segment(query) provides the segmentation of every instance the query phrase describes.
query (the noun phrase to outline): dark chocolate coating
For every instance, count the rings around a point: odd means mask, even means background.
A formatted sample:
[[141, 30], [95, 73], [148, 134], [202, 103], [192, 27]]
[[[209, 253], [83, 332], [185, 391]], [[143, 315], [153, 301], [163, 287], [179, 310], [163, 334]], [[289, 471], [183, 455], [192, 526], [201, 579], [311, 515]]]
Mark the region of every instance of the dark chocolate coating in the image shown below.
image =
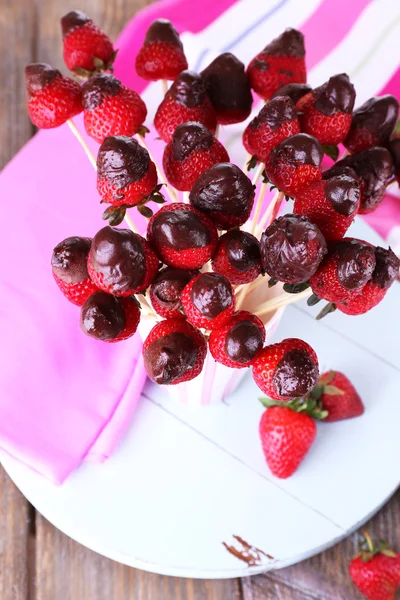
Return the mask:
[[361, 241], [354, 239], [345, 239], [337, 244], [336, 248], [338, 253], [338, 258], [337, 271], [339, 280], [344, 288], [350, 290], [354, 290], [359, 288], [366, 284], [371, 278], [375, 268], [376, 263], [374, 247], [366, 244]]
[[172, 382], [184, 375], [186, 371], [194, 367], [197, 360], [198, 350], [195, 340], [187, 334], [180, 332], [175, 332], [159, 338], [152, 343], [144, 352], [144, 361], [146, 370], [150, 378], [159, 385], [174, 383]]
[[276, 367], [273, 377], [273, 385], [278, 394], [282, 397], [293, 398], [302, 397], [308, 393], [314, 386], [317, 382], [319, 372], [317, 366], [307, 351], [298, 349], [294, 349], [285, 354]]
[[185, 106], [191, 108], [199, 105], [203, 103], [207, 95], [205, 84], [200, 75], [191, 70], [185, 70], [180, 73], [167, 93], [168, 97]]
[[191, 299], [194, 305], [203, 316], [212, 319], [216, 317], [222, 312], [231, 306], [233, 299], [233, 292], [232, 287], [228, 280], [223, 276], [216, 273], [202, 273], [194, 283], [191, 292]]
[[186, 270], [167, 267], [158, 273], [151, 286], [151, 291], [163, 307], [170, 310], [178, 310], [182, 307], [181, 298], [180, 299], [181, 293], [189, 281], [199, 274], [199, 270]]
[[183, 46], [179, 36], [179, 34], [175, 28], [169, 20], [160, 18], [154, 21], [147, 30], [144, 42], [144, 46], [150, 44], [154, 42], [162, 42], [170, 44], [178, 48], [183, 51]]
[[104, 140], [99, 149], [97, 157], [97, 172], [99, 180], [105, 178], [111, 183], [114, 188], [119, 189], [124, 188], [133, 182], [138, 181], [147, 173], [150, 162], [148, 151], [144, 148], [140, 146], [136, 140], [130, 137], [122, 136], [109, 136]]
[[300, 98], [301, 98], [312, 90], [311, 86], [308, 84], [295, 83], [291, 83], [281, 87], [279, 90], [278, 90], [272, 94], [271, 99], [272, 99], [278, 96], [289, 96], [295, 105]]
[[300, 31], [292, 28], [287, 28], [283, 33], [268, 44], [262, 52], [262, 54], [276, 56], [289, 56], [297, 58], [304, 58], [305, 54], [304, 37]]
[[381, 97], [373, 97], [368, 100], [360, 107], [354, 111], [350, 131], [360, 128], [364, 128], [376, 135], [381, 142], [388, 140], [396, 124], [399, 111], [399, 104], [397, 99], [391, 95], [385, 95]]
[[102, 104], [103, 100], [108, 96], [114, 96], [118, 94], [122, 87], [122, 83], [109, 73], [94, 73], [82, 87], [82, 103], [85, 110], [93, 110]]
[[355, 213], [359, 205], [360, 195], [361, 195], [359, 185], [357, 180], [347, 175], [337, 175], [328, 179], [324, 185], [324, 192], [326, 197], [336, 212], [344, 216], [349, 216]]
[[193, 186], [189, 196], [191, 204], [205, 213], [213, 211], [217, 211], [235, 216], [240, 216], [249, 209], [254, 199], [254, 188], [250, 180], [239, 167], [230, 163], [217, 163], [199, 176]]
[[89, 260], [92, 267], [96, 272], [103, 275], [104, 284], [108, 287], [112, 288], [114, 293], [118, 294], [135, 289], [141, 285], [145, 275], [145, 251], [140, 236], [129, 230], [106, 226], [99, 231], [93, 238], [90, 256]]
[[82, 26], [91, 21], [88, 16], [81, 11], [77, 10], [73, 10], [64, 15], [61, 19], [61, 25], [62, 35], [63, 39], [71, 32], [75, 29]]
[[259, 128], [264, 124], [268, 126], [273, 131], [279, 129], [285, 122], [295, 120], [297, 119], [297, 115], [294, 103], [289, 96], [277, 96], [266, 103], [258, 114], [250, 123], [250, 128], [254, 130]]
[[278, 218], [272, 223], [262, 235], [260, 244], [262, 264], [266, 272], [272, 277], [286, 283], [299, 283], [307, 281], [316, 271], [327, 251], [326, 241], [318, 227], [312, 223], [304, 216], [288, 214]]
[[375, 253], [376, 265], [372, 277], [372, 281], [382, 289], [388, 289], [399, 275], [400, 261], [391, 249], [385, 249], [381, 247], [375, 247]]
[[213, 144], [214, 138], [208, 129], [203, 125], [197, 122], [187, 122], [180, 125], [176, 128], [171, 141], [172, 147], [172, 153], [174, 160], [181, 162], [185, 160], [195, 150], [208, 149]]
[[222, 236], [220, 240], [224, 245], [227, 259], [232, 266], [239, 271], [244, 272], [261, 263], [260, 245], [256, 237], [249, 233], [241, 230], [233, 229]]
[[26, 89], [29, 97], [40, 91], [57, 77], [61, 77], [61, 73], [57, 69], [53, 69], [50, 65], [43, 63], [33, 63], [25, 67], [25, 79]]
[[188, 210], [170, 210], [156, 214], [151, 223], [151, 233], [158, 245], [170, 248], [179, 251], [191, 248], [204, 248], [210, 243], [211, 239], [210, 231], [197, 214]]
[[396, 177], [400, 177], [400, 137], [399, 137], [392, 140], [391, 141], [389, 145], [389, 148], [393, 162], [393, 170]]
[[83, 332], [90, 336], [100, 340], [106, 340], [113, 339], [119, 335], [124, 329], [126, 324], [125, 315], [122, 305], [119, 299], [105, 292], [99, 291], [91, 295], [86, 301], [81, 309], [81, 318], [80, 325]]
[[54, 248], [51, 261], [53, 271], [58, 278], [68, 284], [75, 284], [85, 280], [89, 277], [87, 267], [87, 261], [92, 241], [90, 238], [75, 237], [69, 237], [64, 240]]
[[287, 138], [278, 144], [271, 152], [275, 159], [281, 159], [295, 167], [301, 164], [308, 164], [319, 168], [323, 155], [323, 151], [321, 145], [317, 139], [307, 134], [301, 133]]
[[241, 320], [234, 324], [229, 330], [226, 335], [225, 342], [225, 351], [228, 357], [233, 361], [242, 364], [251, 361], [254, 357], [263, 347], [263, 337], [259, 327], [251, 321], [247, 320]]
[[327, 116], [342, 112], [350, 114], [354, 107], [356, 94], [355, 89], [347, 74], [343, 73], [331, 77], [328, 81], [314, 90], [313, 94], [315, 98], [315, 108]]

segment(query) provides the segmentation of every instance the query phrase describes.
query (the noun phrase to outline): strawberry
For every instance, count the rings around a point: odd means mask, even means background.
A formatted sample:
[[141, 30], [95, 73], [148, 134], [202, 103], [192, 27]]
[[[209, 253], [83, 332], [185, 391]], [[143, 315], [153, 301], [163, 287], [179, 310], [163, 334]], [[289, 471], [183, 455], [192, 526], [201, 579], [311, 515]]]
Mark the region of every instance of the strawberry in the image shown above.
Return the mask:
[[87, 260], [91, 246], [92, 241], [90, 238], [70, 237], [64, 240], [54, 248], [51, 261], [52, 269], [54, 278], [58, 286], [66, 298], [75, 305], [82, 306], [89, 296], [97, 290], [96, 286], [91, 280], [87, 268]]
[[202, 78], [205, 83], [207, 91], [216, 112], [218, 123], [222, 125], [234, 124], [244, 121], [250, 114], [253, 100], [249, 81], [245, 72], [244, 64], [231, 53], [223, 53], [213, 60], [201, 73]]
[[255, 189], [250, 180], [239, 167], [231, 163], [223, 162], [214, 165], [202, 173], [196, 180], [190, 192], [189, 198], [192, 205], [209, 217], [219, 229], [227, 229], [243, 225], [248, 219], [253, 208]]
[[136, 57], [136, 71], [138, 75], [144, 79], [155, 81], [163, 79], [168, 80], [174, 80], [183, 71], [189, 67], [184, 53], [183, 46], [178, 33], [169, 20], [165, 19], [156, 19], [150, 26], [146, 33], [144, 43]]
[[212, 258], [216, 248], [218, 238], [217, 231], [211, 220], [199, 211], [191, 206], [183, 203], [174, 203], [162, 207], [148, 222], [147, 237], [162, 262], [172, 267], [183, 269], [196, 269], [201, 267]]
[[374, 547], [372, 540], [368, 533], [364, 532], [365, 541], [362, 545], [359, 554], [353, 558], [350, 564], [349, 570], [351, 578], [356, 586], [363, 595], [370, 600], [395, 600], [396, 596], [396, 592], [400, 586], [400, 555], [389, 548], [385, 541], [380, 540], [378, 545]]
[[247, 126], [243, 134], [243, 144], [248, 153], [254, 156], [262, 162], [266, 162], [270, 152], [276, 145], [290, 136], [300, 133], [300, 126], [294, 104], [288, 96], [279, 96], [270, 100], [264, 105], [259, 113]]
[[112, 43], [108, 37], [90, 18], [80, 11], [72, 10], [61, 18], [61, 26], [63, 41], [63, 53], [66, 66], [72, 71], [79, 75], [87, 76], [97, 70], [106, 70], [112, 68], [112, 64], [116, 56]]
[[244, 368], [250, 366], [253, 359], [262, 348], [264, 344], [266, 335], [264, 325], [260, 319], [248, 311], [239, 311], [234, 314], [232, 318], [227, 324], [220, 328], [211, 332], [209, 340], [209, 349], [214, 359], [225, 366], [233, 368]]
[[292, 196], [296, 195], [302, 188], [322, 178], [321, 162], [323, 155], [322, 147], [317, 139], [306, 134], [300, 133], [287, 138], [281, 142], [270, 151], [265, 164], [265, 171], [270, 181], [278, 188], [287, 195]]
[[326, 242], [319, 228], [304, 216], [287, 214], [274, 220], [262, 235], [260, 243], [262, 265], [267, 274], [275, 280], [293, 284], [305, 282], [316, 272], [327, 251]]
[[163, 166], [166, 177], [168, 181], [172, 186], [181, 191], [189, 191], [198, 177], [202, 173], [218, 162], [229, 162], [229, 157], [223, 145], [215, 138], [212, 135], [205, 126], [200, 123], [194, 122], [188, 122], [178, 126], [175, 131], [170, 142], [165, 146], [163, 157]]
[[260, 245], [256, 237], [249, 233], [238, 229], [233, 229], [220, 237], [218, 243], [216, 251], [212, 260], [212, 265], [213, 271], [225, 276], [232, 284], [243, 284], [252, 282], [260, 275], [262, 271], [260, 249]]
[[321, 409], [328, 413], [323, 422], [332, 422], [354, 418], [360, 416], [364, 413], [364, 405], [358, 393], [348, 378], [341, 372], [331, 370], [321, 375], [316, 386], [310, 393], [310, 398], [317, 402]]
[[400, 137], [392, 139], [389, 145], [389, 148], [391, 155], [393, 163], [393, 169], [394, 175], [400, 186]]
[[317, 383], [319, 369], [317, 356], [312, 348], [305, 341], [294, 338], [289, 338], [278, 343], [264, 347], [253, 360], [253, 378], [258, 387], [268, 396], [276, 400], [288, 400], [305, 396]]
[[389, 140], [397, 121], [399, 110], [399, 104], [397, 99], [391, 95], [386, 95], [381, 97], [374, 97], [369, 99], [360, 107], [354, 111], [349, 132], [343, 143], [350, 152], [354, 153], [375, 146], [385, 146]]
[[138, 94], [122, 85], [120, 81], [108, 73], [96, 73], [82, 87], [82, 101], [84, 109], [84, 123], [87, 134], [101, 144], [106, 137], [119, 135], [132, 136], [139, 132], [147, 114], [147, 109], [145, 104]]
[[149, 378], [156, 383], [166, 385], [173, 385], [193, 379], [201, 372], [207, 352], [207, 343], [201, 332], [190, 324], [185, 319], [177, 318], [170, 318], [155, 325], [144, 342], [143, 347], [144, 364]]
[[278, 96], [288, 96], [292, 100], [295, 105], [302, 97], [312, 90], [311, 86], [305, 83], [292, 83], [283, 86], [276, 91], [271, 95], [271, 99], [272, 99]]
[[154, 279], [159, 267], [158, 258], [147, 241], [139, 235], [129, 230], [106, 226], [96, 233], [93, 239], [91, 248], [88, 258], [88, 270], [91, 278], [98, 288], [110, 294], [126, 297], [144, 291]]
[[214, 135], [216, 131], [217, 121], [215, 111], [207, 94], [205, 85], [200, 75], [192, 71], [186, 70], [180, 73], [168, 91], [158, 108], [155, 116], [154, 123], [156, 129], [160, 137], [166, 142], [170, 141], [174, 132], [178, 125], [191, 121], [202, 123]]
[[297, 30], [288, 28], [282, 34], [267, 45], [250, 63], [247, 69], [247, 73], [251, 86], [258, 95], [265, 100], [268, 100], [274, 92], [286, 84], [295, 83], [306, 83], [306, 75], [304, 39], [303, 34]]
[[303, 189], [296, 195], [293, 213], [307, 216], [309, 220], [319, 227], [326, 240], [338, 240], [342, 238], [354, 220], [360, 205], [360, 189], [358, 180], [348, 175], [336, 175], [324, 181], [318, 181]]
[[199, 274], [199, 270], [188, 270], [167, 267], [158, 273], [150, 288], [150, 297], [151, 303], [156, 313], [165, 318], [184, 318], [181, 297], [181, 293], [186, 284], [194, 277]]
[[314, 136], [319, 140], [321, 144], [338, 144], [344, 140], [349, 131], [352, 119], [352, 112], [354, 105], [356, 93], [354, 87], [351, 83], [347, 74], [342, 73], [338, 75], [333, 76], [326, 82], [301, 98], [297, 103], [296, 108], [299, 114], [299, 118], [302, 131]]
[[43, 129], [58, 127], [82, 111], [81, 89], [78, 83], [69, 78], [62, 76], [59, 70], [53, 69], [49, 64], [35, 63], [28, 65], [25, 69], [25, 78], [28, 101], [28, 110], [31, 121], [37, 127]]
[[118, 298], [103, 291], [97, 291], [88, 298], [81, 309], [81, 330], [88, 335], [96, 339], [112, 343], [125, 340], [132, 336], [136, 332], [140, 319], [140, 311], [137, 300], [133, 298]]
[[186, 317], [191, 323], [197, 327], [202, 327], [209, 330], [219, 329], [229, 322], [234, 313], [235, 300], [232, 286], [226, 278], [216, 273], [202, 273], [191, 280], [185, 287], [181, 295], [182, 304]]

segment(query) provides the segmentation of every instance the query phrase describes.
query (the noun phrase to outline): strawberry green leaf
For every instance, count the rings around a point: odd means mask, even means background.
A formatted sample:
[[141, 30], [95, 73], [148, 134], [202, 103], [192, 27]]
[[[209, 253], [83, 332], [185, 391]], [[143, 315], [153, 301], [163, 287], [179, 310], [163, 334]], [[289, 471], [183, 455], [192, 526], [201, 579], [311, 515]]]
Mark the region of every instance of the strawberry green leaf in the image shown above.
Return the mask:
[[325, 385], [324, 388], [324, 394], [331, 395], [344, 395], [345, 393], [344, 391], [339, 388], [335, 386], [329, 385]]
[[334, 145], [331, 145], [325, 144], [323, 145], [322, 146], [323, 152], [328, 156], [334, 161], [336, 161], [339, 155], [339, 150], [338, 146]]

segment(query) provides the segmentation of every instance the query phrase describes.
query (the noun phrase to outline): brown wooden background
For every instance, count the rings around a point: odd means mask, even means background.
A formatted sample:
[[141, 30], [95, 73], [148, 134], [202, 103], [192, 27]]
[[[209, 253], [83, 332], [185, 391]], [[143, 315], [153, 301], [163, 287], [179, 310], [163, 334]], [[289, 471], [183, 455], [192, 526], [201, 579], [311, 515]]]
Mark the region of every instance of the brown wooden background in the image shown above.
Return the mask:
[[[0, 466], [0, 600], [279, 600], [355, 600], [361, 597], [353, 587], [347, 573], [347, 564], [356, 547], [356, 533], [344, 542], [319, 556], [293, 567], [266, 575], [238, 580], [214, 581], [191, 580], [163, 577], [128, 568], [104, 558], [86, 549], [59, 532], [29, 505]], [[138, 9], [152, 0], [5, 0], [0, 0], [0, 168], [5, 165], [34, 132], [26, 114], [23, 69], [28, 62], [41, 61], [63, 69], [58, 20], [63, 14], [73, 8], [79, 8], [88, 13], [114, 39], [127, 21]], [[368, 526], [370, 531], [400, 547], [400, 491]], [[2, 198], [2, 202], [14, 202], [14, 198]]]

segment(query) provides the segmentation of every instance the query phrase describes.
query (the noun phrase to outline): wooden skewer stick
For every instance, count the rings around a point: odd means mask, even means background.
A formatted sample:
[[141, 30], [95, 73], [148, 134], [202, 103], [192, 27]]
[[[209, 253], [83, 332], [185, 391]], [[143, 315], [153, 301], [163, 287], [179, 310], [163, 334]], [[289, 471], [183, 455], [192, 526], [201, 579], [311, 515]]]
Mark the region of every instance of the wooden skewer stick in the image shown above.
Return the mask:
[[279, 308], [296, 302], [304, 298], [308, 297], [313, 292], [308, 288], [301, 293], [295, 294], [283, 294], [264, 303], [260, 305], [254, 312], [255, 315], [259, 317], [269, 313]]
[[162, 81], [162, 88], [163, 98], [165, 97], [166, 93], [167, 93], [169, 88], [168, 87], [168, 81], [164, 79]]
[[278, 191], [273, 198], [270, 203], [261, 219], [259, 224], [257, 230], [260, 233], [275, 219], [279, 211], [284, 196], [283, 192]]

